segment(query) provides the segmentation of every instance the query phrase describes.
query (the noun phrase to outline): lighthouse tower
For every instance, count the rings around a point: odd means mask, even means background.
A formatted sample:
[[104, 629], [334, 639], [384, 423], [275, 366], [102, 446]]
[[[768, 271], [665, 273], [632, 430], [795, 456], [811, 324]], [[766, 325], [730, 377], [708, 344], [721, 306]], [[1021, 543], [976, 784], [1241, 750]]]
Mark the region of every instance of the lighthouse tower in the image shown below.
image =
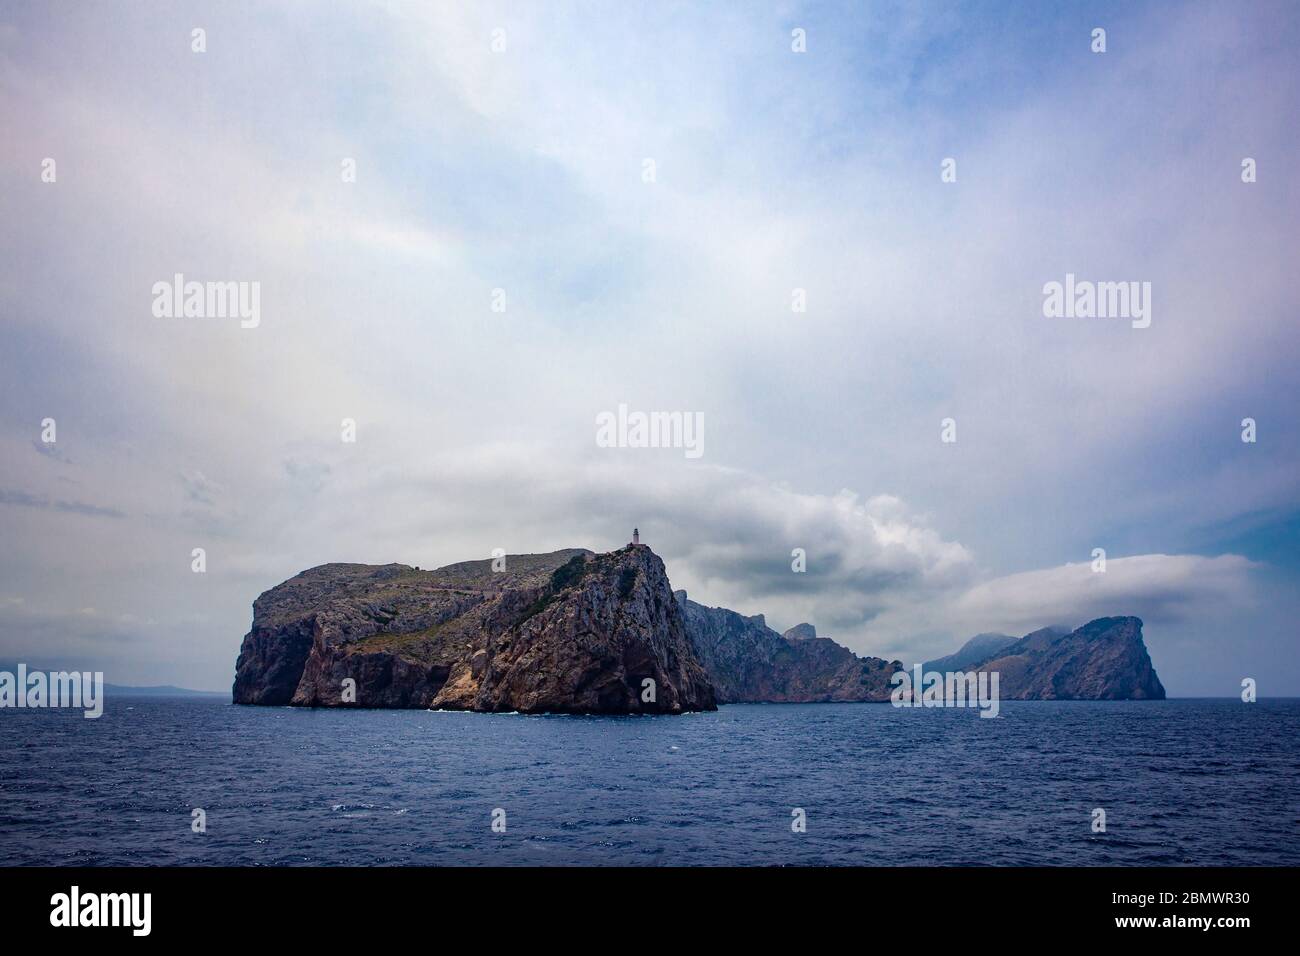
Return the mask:
[[639, 529], [634, 528], [631, 544], [635, 546], [640, 544], [639, 539]]

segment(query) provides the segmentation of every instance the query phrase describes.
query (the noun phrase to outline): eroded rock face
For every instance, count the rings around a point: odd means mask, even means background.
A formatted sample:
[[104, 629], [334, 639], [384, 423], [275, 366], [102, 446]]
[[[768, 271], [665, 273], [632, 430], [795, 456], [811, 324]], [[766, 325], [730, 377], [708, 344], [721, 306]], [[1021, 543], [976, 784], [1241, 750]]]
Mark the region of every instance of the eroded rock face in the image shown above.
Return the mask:
[[720, 703], [773, 702], [887, 701], [890, 695], [889, 677], [903, 666], [900, 662], [871, 657], [861, 658], [830, 639], [817, 637], [811, 625], [801, 623], [783, 635], [766, 626], [762, 615], [746, 617], [725, 608], [710, 608], [689, 600], [684, 590], [674, 594], [684, 613], [688, 635], [702, 664], [712, 679]]
[[[254, 603], [253, 626], [243, 642], [237, 663], [233, 694], [235, 703], [328, 705], [342, 703], [342, 677], [364, 678], [374, 706], [419, 706], [420, 686], [442, 661], [391, 660], [379, 649], [408, 640], [424, 648], [418, 637], [483, 600], [481, 593], [460, 587], [460, 577], [438, 578], [402, 565], [328, 564], [304, 572], [263, 594]], [[341, 662], [355, 654], [360, 655], [354, 666], [366, 672], [355, 674]], [[420, 674], [410, 673], [413, 662], [423, 670]]]
[[986, 655], [983, 660], [966, 664], [965, 670], [999, 672], [1001, 699], [1164, 700], [1166, 695], [1152, 664], [1142, 636], [1142, 621], [1135, 616], [1097, 618], [1072, 632], [1051, 628], [1041, 629]]
[[504, 570], [492, 571], [492, 561], [466, 562], [429, 572], [403, 566], [327, 565], [309, 570], [260, 596], [254, 605], [254, 622], [239, 655], [234, 690], [235, 703], [344, 706], [345, 680], [355, 680], [356, 707], [423, 707], [492, 711], [591, 713], [672, 713], [715, 708], [713, 687], [691, 648], [661, 560], [647, 546], [629, 547], [601, 556], [578, 548], [549, 554], [506, 556]]

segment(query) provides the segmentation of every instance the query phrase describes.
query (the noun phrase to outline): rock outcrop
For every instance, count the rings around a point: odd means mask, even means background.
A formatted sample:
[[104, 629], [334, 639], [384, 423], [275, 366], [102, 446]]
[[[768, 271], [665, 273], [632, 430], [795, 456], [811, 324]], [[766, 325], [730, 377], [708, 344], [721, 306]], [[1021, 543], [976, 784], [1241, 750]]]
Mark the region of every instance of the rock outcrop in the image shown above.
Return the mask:
[[889, 677], [903, 665], [897, 661], [888, 662], [874, 657], [861, 658], [828, 638], [818, 638], [811, 624], [799, 624], [783, 635], [768, 627], [762, 615], [746, 616], [724, 608], [710, 608], [689, 600], [684, 590], [674, 593], [685, 619], [687, 631], [699, 659], [711, 677], [720, 703], [771, 702], [887, 701], [890, 695]]
[[816, 639], [817, 636], [814, 625], [807, 623], [800, 623], [782, 633], [782, 637], [788, 641], [799, 641]]
[[[492, 560], [466, 562], [427, 572], [402, 565], [331, 564], [308, 570], [261, 595], [254, 604], [254, 619], [237, 661], [233, 695], [236, 703], [578, 713], [671, 713], [715, 709], [714, 690], [688, 639], [661, 560], [646, 546], [630, 546], [604, 555], [572, 549], [549, 554], [506, 556], [503, 569], [494, 571]], [[346, 679], [355, 680], [355, 700], [345, 699]]]
[[998, 641], [980, 659], [968, 660], [962, 667], [941, 667], [944, 658], [926, 665], [926, 670], [968, 670], [998, 672], [1001, 699], [1162, 700], [1166, 695], [1149, 657], [1142, 635], [1142, 621], [1134, 616], [1098, 618], [1069, 633], [1057, 628], [1043, 628], [1009, 644]]

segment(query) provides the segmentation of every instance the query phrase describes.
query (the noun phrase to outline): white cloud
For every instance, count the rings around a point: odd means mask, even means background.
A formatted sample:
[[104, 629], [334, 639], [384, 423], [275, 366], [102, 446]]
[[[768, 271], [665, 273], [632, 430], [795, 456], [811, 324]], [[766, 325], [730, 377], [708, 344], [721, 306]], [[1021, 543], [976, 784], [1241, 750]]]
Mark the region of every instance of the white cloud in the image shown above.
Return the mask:
[[1008, 575], [975, 586], [953, 603], [954, 618], [971, 622], [982, 631], [1001, 631], [1018, 635], [1049, 624], [1079, 625], [1098, 616], [1136, 615], [1153, 625], [1181, 624], [1212, 609], [1240, 609], [1249, 606], [1254, 598], [1250, 572], [1259, 566], [1241, 556], [1230, 554], [1215, 556], [1149, 554], [1107, 559], [1105, 572], [1094, 571], [1091, 562], [1072, 563], [1053, 568]]

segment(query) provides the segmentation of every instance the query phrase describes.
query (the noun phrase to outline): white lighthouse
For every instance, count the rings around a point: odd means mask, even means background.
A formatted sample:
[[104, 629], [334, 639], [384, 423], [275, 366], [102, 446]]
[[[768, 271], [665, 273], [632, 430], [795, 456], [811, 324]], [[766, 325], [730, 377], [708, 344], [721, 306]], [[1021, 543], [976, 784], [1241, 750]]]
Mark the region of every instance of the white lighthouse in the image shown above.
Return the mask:
[[639, 545], [639, 529], [634, 528], [632, 539], [632, 545]]

